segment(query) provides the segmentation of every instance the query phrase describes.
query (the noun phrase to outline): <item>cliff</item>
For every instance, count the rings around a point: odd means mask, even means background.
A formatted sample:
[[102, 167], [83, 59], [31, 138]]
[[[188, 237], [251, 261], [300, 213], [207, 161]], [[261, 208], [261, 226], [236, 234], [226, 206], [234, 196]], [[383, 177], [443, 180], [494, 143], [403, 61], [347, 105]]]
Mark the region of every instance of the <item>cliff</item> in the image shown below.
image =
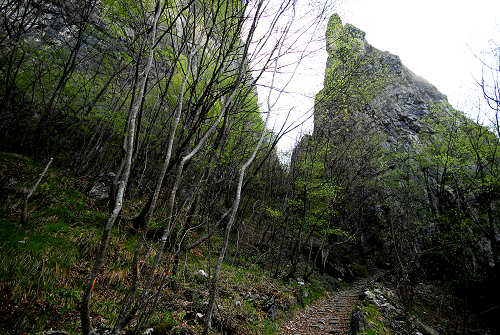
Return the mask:
[[376, 129], [386, 135], [386, 141], [390, 145], [399, 140], [412, 137], [418, 133], [422, 126], [422, 118], [429, 113], [431, 106], [438, 104], [448, 105], [446, 96], [441, 93], [431, 84], [411, 71], [403, 65], [399, 57], [386, 51], [381, 51], [375, 48], [366, 41], [364, 32], [350, 24], [343, 25], [339, 16], [335, 14], [330, 18], [326, 35], [326, 47], [328, 54], [327, 68], [325, 72], [324, 89], [317, 94], [315, 112], [314, 131], [315, 135], [324, 135], [336, 128], [340, 116], [357, 114], [374, 125]]

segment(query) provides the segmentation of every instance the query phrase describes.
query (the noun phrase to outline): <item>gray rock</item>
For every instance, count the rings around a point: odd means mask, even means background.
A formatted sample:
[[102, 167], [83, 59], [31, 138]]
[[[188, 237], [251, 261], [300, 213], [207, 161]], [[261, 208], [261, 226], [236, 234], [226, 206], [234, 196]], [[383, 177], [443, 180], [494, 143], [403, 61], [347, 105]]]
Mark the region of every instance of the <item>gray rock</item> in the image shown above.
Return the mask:
[[377, 299], [375, 295], [371, 291], [367, 290], [364, 293], [365, 297], [369, 300], [372, 301], [376, 301]]
[[392, 305], [391, 304], [386, 302], [387, 303], [383, 303], [379, 306], [386, 309], [391, 312], [396, 310], [396, 308]]
[[352, 314], [351, 321], [351, 330], [353, 335], [355, 335], [361, 332], [366, 328], [367, 324], [367, 323], [366, 319], [361, 310], [358, 306], [353, 312]]
[[204, 279], [208, 278], [208, 274], [202, 269], [201, 269], [197, 272], [197, 276], [201, 278], [205, 278]]
[[[368, 102], [360, 104], [356, 101], [349, 102], [349, 109], [371, 119], [378, 132], [385, 134], [387, 138], [386, 146], [393, 148], [398, 142], [403, 143], [415, 138], [424, 125], [423, 120], [430, 112], [430, 106], [437, 104], [447, 105], [447, 98], [426, 80], [418, 76], [403, 65], [399, 57], [386, 51], [380, 51], [369, 44], [365, 38], [365, 33], [350, 24], [343, 25], [339, 15], [333, 15], [329, 20], [326, 38], [326, 47], [328, 54], [327, 66], [329, 75], [325, 78], [325, 88], [322, 92], [329, 92], [331, 88], [336, 87], [336, 80], [344, 80], [345, 74], [352, 72], [352, 62], [359, 62], [357, 73], [360, 73], [351, 84], [353, 88], [366, 86], [370, 81], [375, 80], [381, 82], [374, 88], [366, 87], [375, 90]], [[314, 116], [314, 136], [328, 135], [329, 131], [343, 125], [335, 124], [339, 113], [343, 112], [345, 107], [337, 104], [338, 98], [334, 93], [327, 97], [326, 101], [317, 106]]]
[[269, 318], [273, 321], [276, 319], [278, 313], [275, 305], [274, 304], [270, 306], [267, 313]]
[[252, 293], [249, 293], [248, 298], [251, 302], [259, 302], [263, 300], [263, 296], [262, 298], [259, 294], [255, 293], [256, 294]]
[[100, 201], [108, 199], [110, 194], [110, 187], [103, 182], [99, 182], [95, 184], [94, 185], [89, 192], [89, 196], [95, 201]]
[[426, 325], [418, 319], [415, 319], [414, 322], [417, 327], [422, 333], [424, 335], [439, 335], [439, 332], [438, 332], [432, 328]]

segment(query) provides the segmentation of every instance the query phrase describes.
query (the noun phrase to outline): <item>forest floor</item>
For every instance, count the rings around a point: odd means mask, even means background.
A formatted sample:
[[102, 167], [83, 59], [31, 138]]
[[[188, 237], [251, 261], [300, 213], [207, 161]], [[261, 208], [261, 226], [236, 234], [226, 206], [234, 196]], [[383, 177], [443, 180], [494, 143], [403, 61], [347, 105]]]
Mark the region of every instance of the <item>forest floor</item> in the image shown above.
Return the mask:
[[[0, 334], [39, 334], [51, 329], [64, 330], [72, 334], [79, 333], [79, 300], [108, 214], [106, 202], [92, 200], [87, 192], [96, 181], [86, 178], [78, 178], [52, 165], [31, 198], [29, 204], [29, 221], [23, 225], [19, 224], [25, 191], [33, 186], [46, 166], [21, 155], [0, 152]], [[240, 252], [235, 255], [228, 255], [222, 269], [219, 295], [214, 323], [217, 328], [227, 334], [275, 334], [283, 320], [296, 310], [303, 308], [325, 294], [328, 287], [320, 277], [303, 284], [294, 279], [287, 282], [272, 277], [267, 270], [258, 265], [253, 254]], [[174, 287], [165, 290], [161, 303], [151, 322], [151, 327], [164, 330], [166, 335], [179, 328], [188, 329], [191, 334], [199, 333], [203, 324], [202, 316], [208, 297], [208, 280], [216, 260], [221, 239], [215, 236], [211, 244], [201, 246], [182, 256]], [[91, 306], [94, 327], [103, 330], [113, 324], [129, 280], [134, 247], [137, 237], [130, 233], [130, 222], [122, 221], [112, 232], [110, 251], [103, 274], [97, 280]], [[124, 208], [124, 217], [134, 217], [142, 206], [142, 199], [127, 199]], [[346, 284], [329, 277], [331, 290]], [[207, 275], [198, 275], [202, 269]]]
[[[67, 172], [51, 167], [29, 202], [29, 223], [19, 225], [24, 192], [33, 186], [44, 167], [25, 156], [0, 152], [0, 334], [39, 334], [50, 329], [60, 329], [72, 333], [79, 333], [79, 319], [78, 304], [103, 226], [108, 214], [106, 203], [92, 200], [87, 194], [94, 181], [70, 176]], [[373, 282], [373, 276], [350, 285], [332, 277], [316, 277], [306, 283], [293, 279], [287, 282], [272, 277], [267, 270], [258, 265], [251, 251], [227, 257], [222, 269], [219, 298], [214, 323], [222, 334], [350, 334], [353, 308], [360, 310], [365, 318], [365, 330], [360, 334], [400, 334], [403, 320], [395, 282]], [[211, 246], [202, 246], [183, 256], [175, 281], [176, 285], [163, 293], [162, 303], [153, 317], [151, 326], [169, 335], [176, 329], [189, 330], [189, 334], [198, 334], [202, 327], [202, 315], [208, 296], [208, 279], [198, 274], [203, 270], [210, 275], [221, 239], [214, 238]], [[114, 322], [129, 278], [134, 247], [137, 237], [129, 232], [128, 222], [122, 222], [112, 234], [109, 262], [97, 283], [92, 305], [94, 326], [103, 330]], [[453, 295], [434, 286], [422, 283], [416, 286], [416, 301], [414, 315], [441, 334], [459, 334], [460, 330], [461, 307]], [[124, 216], [133, 217], [141, 207], [141, 199], [126, 200]], [[468, 334], [489, 334], [480, 330]]]

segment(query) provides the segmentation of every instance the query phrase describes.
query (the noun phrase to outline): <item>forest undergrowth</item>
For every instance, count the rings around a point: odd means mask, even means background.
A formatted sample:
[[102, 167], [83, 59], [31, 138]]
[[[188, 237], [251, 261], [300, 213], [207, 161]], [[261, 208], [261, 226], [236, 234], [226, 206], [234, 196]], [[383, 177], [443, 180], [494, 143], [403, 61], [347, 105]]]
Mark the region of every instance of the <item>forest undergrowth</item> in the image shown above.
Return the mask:
[[[32, 187], [44, 167], [25, 156], [2, 152], [0, 156], [0, 167], [1, 177], [8, 181], [2, 193], [2, 205], [0, 219], [0, 282], [2, 294], [0, 328], [6, 334], [37, 333], [51, 328], [76, 333], [80, 331], [79, 306], [81, 293], [107, 216], [107, 205], [105, 201], [94, 201], [86, 193], [91, 187], [92, 179], [72, 177], [54, 167], [49, 169], [29, 203], [29, 221], [21, 226], [23, 189]], [[290, 316], [294, 310], [310, 303], [325, 293], [327, 288], [340, 287], [341, 283], [326, 283], [324, 278], [318, 277], [307, 283], [272, 278], [268, 271], [253, 262], [254, 253], [249, 249], [234, 257], [228, 256], [228, 263], [223, 265], [218, 312], [215, 317], [216, 329], [235, 334], [272, 334], [278, 329], [280, 322]], [[208, 280], [201, 270], [209, 276], [216, 259], [216, 251], [222, 242], [222, 238], [214, 238], [210, 244], [203, 245], [181, 256], [179, 270], [175, 275], [163, 266], [157, 272], [173, 276], [169, 288], [162, 292], [161, 302], [151, 321], [153, 328], [166, 334], [175, 328], [184, 327], [196, 334], [202, 331], [202, 316], [208, 297]], [[116, 312], [126, 287], [125, 283], [129, 280], [136, 235], [132, 233], [132, 224], [127, 218], [136, 215], [142, 199], [128, 199], [125, 203], [121, 221], [112, 235], [106, 268], [97, 279], [93, 287], [92, 318], [98, 328], [105, 329], [107, 324], [117, 318]]]

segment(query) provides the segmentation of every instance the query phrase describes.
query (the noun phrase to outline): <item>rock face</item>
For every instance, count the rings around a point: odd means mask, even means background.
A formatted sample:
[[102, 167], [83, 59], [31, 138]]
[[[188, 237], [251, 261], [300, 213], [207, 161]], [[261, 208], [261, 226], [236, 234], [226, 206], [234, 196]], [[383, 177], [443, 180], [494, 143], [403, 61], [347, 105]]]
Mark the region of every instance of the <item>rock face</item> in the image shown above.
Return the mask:
[[[403, 146], [415, 141], [421, 142], [424, 138], [419, 136], [426, 128], [426, 116], [435, 115], [434, 110], [445, 110], [448, 106], [447, 98], [432, 85], [405, 67], [398, 56], [376, 49], [367, 42], [364, 32], [350, 24], [343, 24], [338, 15], [333, 15], [329, 21], [326, 33], [326, 47], [328, 57], [324, 80], [324, 87], [316, 96], [314, 116], [314, 131], [312, 135], [304, 136], [294, 150], [291, 161], [292, 170], [296, 169], [298, 174], [304, 166], [317, 166], [318, 173], [325, 180], [340, 186], [342, 196], [337, 201], [339, 212], [331, 221], [348, 231], [355, 231], [359, 239], [358, 247], [365, 256], [373, 253], [383, 239], [372, 227], [383, 224], [387, 218], [382, 205], [388, 188], [384, 183], [379, 183], [380, 162], [376, 160], [388, 152], [397, 152]], [[341, 266], [337, 266], [327, 252], [321, 263], [326, 272], [336, 277], [351, 276]], [[325, 250], [329, 251], [335, 248], [334, 236]], [[389, 168], [392, 162], [383, 161]], [[308, 162], [319, 163], [314, 165]]]
[[336, 120], [341, 114], [359, 112], [365, 117], [369, 117], [377, 129], [386, 135], [386, 142], [390, 145], [403, 138], [410, 138], [416, 135], [421, 130], [422, 124], [421, 120], [428, 114], [430, 107], [437, 104], [447, 105], [447, 98], [432, 85], [422, 78], [416, 75], [403, 65], [399, 57], [388, 52], [376, 49], [366, 41], [364, 32], [349, 24], [343, 25], [339, 16], [335, 14], [330, 19], [326, 35], [326, 46], [328, 54], [327, 66], [325, 76], [324, 89], [317, 95], [316, 100], [314, 134], [319, 135], [329, 131], [332, 125], [335, 129]]

